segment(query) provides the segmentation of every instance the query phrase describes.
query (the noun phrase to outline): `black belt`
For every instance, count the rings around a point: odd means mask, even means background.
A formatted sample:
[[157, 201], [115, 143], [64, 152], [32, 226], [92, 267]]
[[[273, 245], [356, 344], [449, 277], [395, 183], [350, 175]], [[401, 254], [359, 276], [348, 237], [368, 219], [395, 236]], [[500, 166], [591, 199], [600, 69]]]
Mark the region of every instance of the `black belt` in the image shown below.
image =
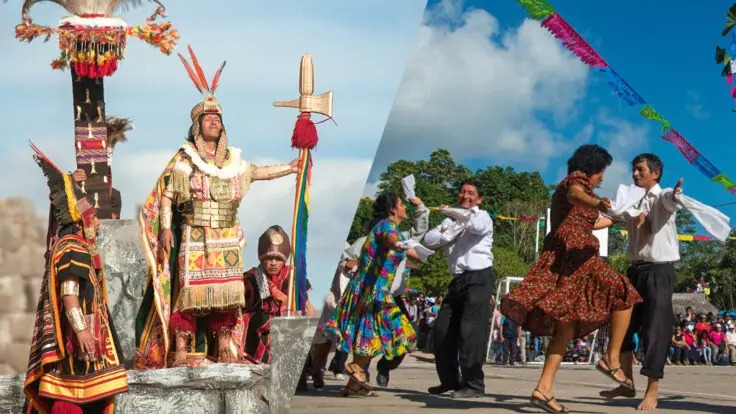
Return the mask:
[[659, 265], [667, 265], [676, 263], [674, 262], [657, 262], [637, 261], [633, 261], [632, 263], [631, 261], [631, 266], [636, 267], [641, 267]]

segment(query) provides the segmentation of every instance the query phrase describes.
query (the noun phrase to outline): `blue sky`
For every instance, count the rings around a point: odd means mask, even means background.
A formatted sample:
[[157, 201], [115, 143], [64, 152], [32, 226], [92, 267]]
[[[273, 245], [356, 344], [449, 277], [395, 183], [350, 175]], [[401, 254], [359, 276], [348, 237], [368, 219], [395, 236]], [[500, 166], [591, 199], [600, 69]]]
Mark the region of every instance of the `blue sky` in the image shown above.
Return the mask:
[[[209, 79], [223, 60], [227, 60], [217, 93], [231, 145], [241, 148], [246, 159], [260, 165], [291, 161], [297, 155], [290, 147], [290, 139], [297, 113], [292, 109], [272, 107], [272, 102], [298, 98], [299, 63], [303, 53], [311, 53], [315, 69], [315, 94], [334, 90], [334, 118], [338, 125], [327, 122], [318, 126], [320, 143], [314, 154], [314, 162], [308, 254], [308, 270], [317, 304], [324, 297], [334, 274], [352, 218], [396, 92], [407, 59], [413, 47], [426, 1], [363, 0], [346, 2], [335, 0], [289, 0], [254, 2], [176, 0], [165, 2], [170, 20], [182, 35], [178, 51], [184, 52], [190, 43]], [[0, 174], [6, 178], [0, 190], [0, 199], [22, 195], [33, 200], [39, 215], [48, 210], [48, 192], [41, 172], [33, 161], [27, 142], [31, 138], [61, 169], [74, 169], [72, 99], [70, 74], [51, 70], [49, 63], [59, 55], [57, 38], [45, 44], [38, 40], [28, 44], [14, 40], [14, 26], [20, 22], [21, 1], [0, 5], [0, 44], [4, 65], [0, 83], [2, 135], [0, 139]], [[105, 81], [107, 115], [130, 117], [135, 125], [128, 142], [118, 145], [113, 160], [113, 183], [123, 194], [123, 219], [133, 219], [137, 205], [143, 202], [164, 166], [185, 138], [190, 122], [189, 111], [201, 99], [176, 55], [167, 56], [137, 39], [129, 39], [125, 58], [115, 75]], [[293, 178], [254, 184], [239, 210], [248, 244], [243, 254], [246, 265], [256, 265], [257, 238], [272, 223], [290, 230], [295, 183]], [[35, 23], [54, 27], [66, 12], [54, 3], [42, 2], [31, 8]], [[150, 3], [123, 15], [130, 25], [138, 25], [156, 9]]]
[[[711, 181], [689, 164], [674, 146], [662, 140], [657, 125], [645, 119], [614, 95], [602, 75], [589, 69], [534, 22], [526, 19], [525, 11], [514, 1], [432, 1], [428, 5], [434, 16], [420, 31], [418, 45], [409, 63], [367, 186], [368, 195], [375, 190], [375, 180], [389, 162], [403, 158], [422, 159], [440, 145], [451, 150], [458, 160], [475, 169], [497, 164], [541, 171], [548, 182], [556, 182], [564, 175], [565, 161], [576, 146], [587, 141], [600, 144], [610, 149], [616, 160], [600, 192], [611, 196], [620, 182], [631, 183], [628, 164], [633, 155], [644, 151], [658, 153], [665, 163], [663, 186], [673, 186], [681, 176], [688, 195], [712, 206], [736, 201], [736, 197]], [[607, 62], [696, 148], [727, 175], [736, 180], [732, 159], [735, 146], [726, 130], [734, 115], [728, 86], [713, 58], [716, 43], [726, 48], [729, 42], [720, 35], [730, 1], [714, 1], [696, 8], [688, 0], [647, 2], [624, 0], [614, 3], [550, 0], [551, 5], [599, 52]], [[731, 217], [736, 219], [736, 205], [721, 208]], [[432, 113], [438, 124], [422, 119], [421, 113]]]

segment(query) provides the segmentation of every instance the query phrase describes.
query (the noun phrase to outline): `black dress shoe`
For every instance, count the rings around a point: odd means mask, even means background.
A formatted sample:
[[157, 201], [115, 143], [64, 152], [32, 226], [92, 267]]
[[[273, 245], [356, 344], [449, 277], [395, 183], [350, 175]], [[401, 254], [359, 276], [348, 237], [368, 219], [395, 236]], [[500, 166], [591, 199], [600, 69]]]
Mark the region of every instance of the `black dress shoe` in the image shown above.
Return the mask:
[[455, 391], [452, 394], [452, 398], [460, 399], [467, 398], [476, 398], [484, 396], [484, 392], [479, 391], [468, 388], [463, 388], [463, 389]]
[[460, 388], [455, 388], [449, 387], [442, 385], [437, 385], [439, 386], [434, 386], [429, 388], [428, 391], [430, 394], [437, 395], [444, 394], [448, 392], [456, 390]]
[[379, 373], [376, 378], [376, 382], [379, 386], [383, 387], [387, 387], [389, 382], [389, 374], [387, 373]]

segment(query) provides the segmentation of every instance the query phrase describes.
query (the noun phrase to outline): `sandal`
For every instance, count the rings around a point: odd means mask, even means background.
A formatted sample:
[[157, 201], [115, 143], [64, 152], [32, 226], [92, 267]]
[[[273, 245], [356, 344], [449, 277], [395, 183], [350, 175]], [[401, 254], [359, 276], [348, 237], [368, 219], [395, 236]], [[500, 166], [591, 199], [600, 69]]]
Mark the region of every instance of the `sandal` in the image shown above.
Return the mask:
[[[627, 377], [623, 380], [619, 380], [616, 375], [619, 371], [623, 372], [621, 367], [615, 368], [611, 368], [607, 361], [605, 358], [601, 358], [598, 364], [596, 364], [596, 369], [603, 374], [614, 381], [621, 386], [627, 389], [635, 392], [635, 388], [631, 379]], [[600, 364], [605, 364], [605, 367], [604, 367]]]
[[[560, 404], [560, 408], [558, 409], [553, 408], [550, 403], [556, 401], [555, 397], [549, 398], [536, 387], [530, 398], [530, 404], [545, 411], [549, 413], [570, 413], [570, 410], [564, 406]], [[545, 399], [540, 399], [534, 396], [535, 391]]]
[[365, 371], [356, 363], [346, 365], [345, 372], [349, 375], [350, 379], [346, 385], [342, 395], [347, 396], [351, 395], [370, 396], [376, 396], [367, 382], [367, 376]]
[[372, 391], [370, 387], [364, 383], [357, 381], [352, 376], [346, 385], [343, 391], [343, 396], [346, 397], [354, 396], [367, 397], [375, 397], [378, 395]]

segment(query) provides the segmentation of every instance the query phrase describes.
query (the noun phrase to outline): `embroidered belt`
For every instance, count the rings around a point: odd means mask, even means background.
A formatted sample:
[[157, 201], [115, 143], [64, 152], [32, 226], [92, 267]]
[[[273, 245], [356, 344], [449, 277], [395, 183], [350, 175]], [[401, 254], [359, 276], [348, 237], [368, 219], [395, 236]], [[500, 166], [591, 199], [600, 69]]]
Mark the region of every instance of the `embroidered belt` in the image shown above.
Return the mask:
[[232, 202], [219, 202], [210, 200], [206, 201], [194, 200], [190, 203], [192, 208], [191, 213], [186, 215], [186, 223], [190, 226], [214, 228], [223, 228], [234, 227], [237, 213], [237, 206]]

